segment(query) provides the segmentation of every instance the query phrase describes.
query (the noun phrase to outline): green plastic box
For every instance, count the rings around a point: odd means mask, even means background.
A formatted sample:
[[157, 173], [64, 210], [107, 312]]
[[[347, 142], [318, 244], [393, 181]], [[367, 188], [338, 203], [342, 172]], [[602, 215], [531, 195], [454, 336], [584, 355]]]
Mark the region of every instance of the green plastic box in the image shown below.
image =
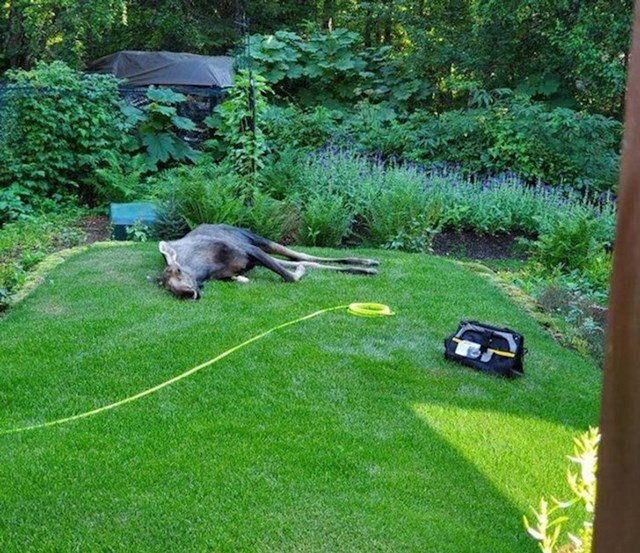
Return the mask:
[[155, 205], [151, 203], [141, 202], [133, 202], [131, 203], [114, 203], [110, 204], [109, 215], [112, 228], [112, 238], [115, 240], [127, 240], [127, 228], [137, 224], [150, 225], [157, 219]]

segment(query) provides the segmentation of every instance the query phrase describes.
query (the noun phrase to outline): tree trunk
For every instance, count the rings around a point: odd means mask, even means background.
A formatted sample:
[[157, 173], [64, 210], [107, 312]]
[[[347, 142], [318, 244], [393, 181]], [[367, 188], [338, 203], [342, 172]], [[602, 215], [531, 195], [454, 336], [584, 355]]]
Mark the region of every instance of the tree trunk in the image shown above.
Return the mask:
[[6, 63], [9, 68], [27, 68], [28, 62], [28, 55], [26, 51], [24, 28], [24, 18], [21, 7], [17, 5], [21, 0], [11, 0], [9, 3], [9, 16], [7, 30], [3, 46]]
[[333, 31], [333, 15], [335, 7], [334, 0], [324, 0], [322, 6], [322, 17], [321, 28], [329, 31]]

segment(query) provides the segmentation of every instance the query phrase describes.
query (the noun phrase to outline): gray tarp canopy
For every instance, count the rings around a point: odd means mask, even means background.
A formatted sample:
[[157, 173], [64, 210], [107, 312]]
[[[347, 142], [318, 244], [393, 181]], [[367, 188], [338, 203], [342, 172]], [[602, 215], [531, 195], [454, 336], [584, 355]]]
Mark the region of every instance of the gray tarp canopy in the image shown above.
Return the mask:
[[187, 53], [181, 53], [162, 51], [153, 52], [139, 51], [121, 51], [114, 54], [97, 59], [89, 64], [87, 71], [91, 72], [112, 74], [119, 78], [126, 80], [126, 85], [133, 87], [156, 85], [196, 86], [226, 88], [233, 85], [233, 73], [234, 58], [226, 56], [206, 56]]

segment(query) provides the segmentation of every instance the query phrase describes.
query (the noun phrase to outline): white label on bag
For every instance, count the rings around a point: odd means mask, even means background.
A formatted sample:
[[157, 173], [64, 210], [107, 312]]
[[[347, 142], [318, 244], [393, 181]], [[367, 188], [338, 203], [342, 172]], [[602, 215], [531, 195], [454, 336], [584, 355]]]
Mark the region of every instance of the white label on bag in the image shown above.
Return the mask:
[[480, 344], [473, 342], [465, 340], [461, 340], [457, 345], [455, 352], [458, 355], [469, 358], [475, 359], [481, 356]]

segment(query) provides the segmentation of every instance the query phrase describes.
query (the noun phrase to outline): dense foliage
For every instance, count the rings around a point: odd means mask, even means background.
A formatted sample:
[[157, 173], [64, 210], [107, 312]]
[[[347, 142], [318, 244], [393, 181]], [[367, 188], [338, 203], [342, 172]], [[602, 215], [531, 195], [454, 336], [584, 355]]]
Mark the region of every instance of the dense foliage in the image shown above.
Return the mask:
[[76, 196], [86, 203], [92, 204], [109, 199], [111, 190], [104, 190], [96, 177], [98, 169], [117, 158], [125, 149], [127, 124], [119, 108], [116, 79], [109, 76], [79, 74], [59, 61], [49, 65], [41, 64], [31, 71], [14, 71], [6, 73], [11, 83], [4, 94], [0, 108], [0, 150], [3, 160], [0, 170], [0, 222], [25, 209], [21, 206], [49, 198], [59, 201], [70, 196]]
[[[493, 0], [466, 0], [425, 2], [421, 0], [325, 0], [246, 2], [240, 0], [212, 3], [205, 0], [131, 0], [102, 0], [76, 3], [67, 0], [10, 0], [0, 5], [0, 30], [5, 38], [0, 47], [1, 68], [31, 68], [36, 61], [60, 59], [79, 69], [88, 61], [121, 49], [160, 49], [220, 55], [238, 47], [239, 33], [247, 30], [241, 23], [244, 12], [252, 33], [262, 35], [253, 41], [256, 57], [270, 65], [269, 76], [274, 76], [288, 95], [299, 93], [308, 100], [320, 103], [325, 99], [315, 93], [332, 90], [338, 98], [352, 97], [355, 84], [360, 94], [402, 102], [410, 98], [424, 108], [441, 111], [466, 105], [470, 91], [509, 88], [556, 105], [585, 109], [617, 117], [621, 116], [633, 1], [609, 2], [605, 0], [573, 1], [528, 0], [515, 4]], [[324, 34], [320, 30], [340, 28], [341, 32]]]
[[330, 144], [357, 148], [362, 152], [426, 165], [443, 164], [455, 165], [465, 174], [496, 174], [508, 171], [516, 173], [532, 183], [542, 182], [554, 185], [564, 183], [581, 190], [599, 191], [616, 189], [618, 179], [619, 148], [622, 126], [615, 120], [598, 115], [589, 115], [566, 108], [549, 108], [543, 104], [524, 97], [509, 97], [485, 107], [455, 110], [436, 115], [418, 109], [405, 117], [388, 108], [366, 104], [354, 110], [329, 110], [323, 107], [303, 110], [290, 106], [270, 109], [265, 120], [273, 150], [278, 153], [292, 147], [312, 150]]

